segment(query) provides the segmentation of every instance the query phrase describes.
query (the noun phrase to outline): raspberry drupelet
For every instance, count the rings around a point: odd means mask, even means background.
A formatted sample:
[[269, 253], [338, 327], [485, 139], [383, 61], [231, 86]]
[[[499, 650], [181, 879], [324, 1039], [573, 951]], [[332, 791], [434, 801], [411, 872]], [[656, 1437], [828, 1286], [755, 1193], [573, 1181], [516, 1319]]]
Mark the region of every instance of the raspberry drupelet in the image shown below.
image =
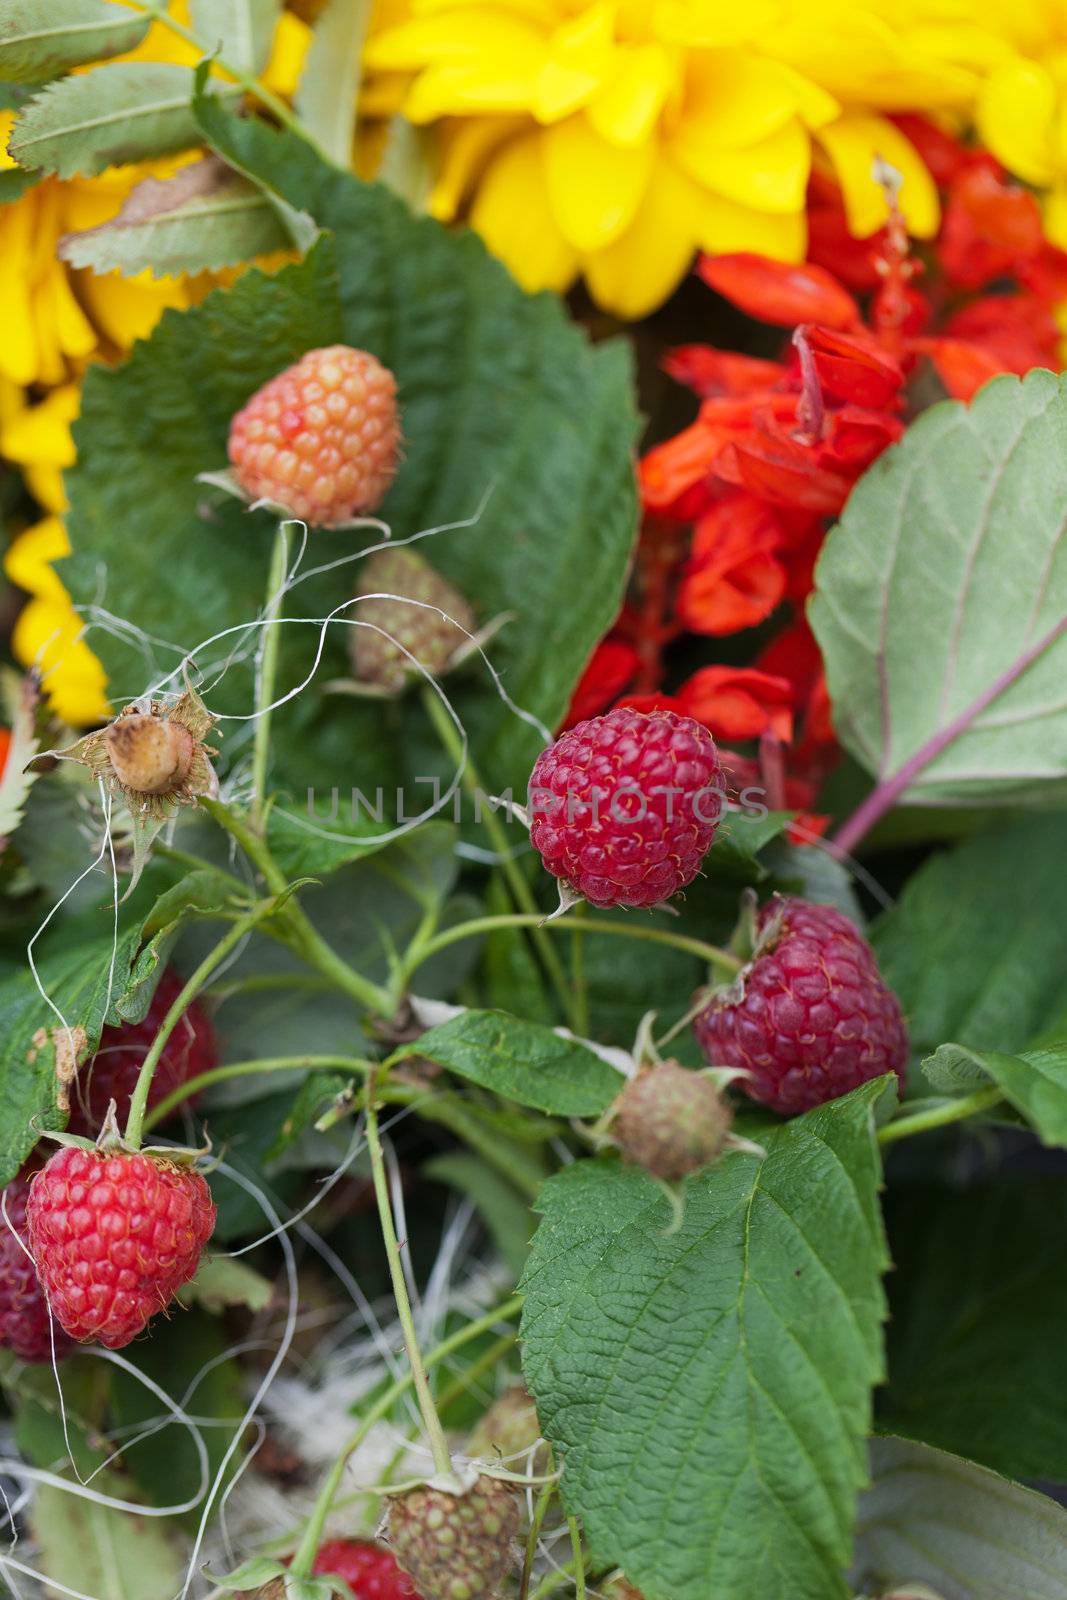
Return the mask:
[[398, 1565], [392, 1552], [370, 1541], [338, 1539], [326, 1542], [319, 1548], [314, 1565], [315, 1574], [338, 1576], [346, 1582], [356, 1600], [419, 1600], [414, 1584], [409, 1576]]
[[68, 1334], [77, 1341], [97, 1341], [114, 1350], [128, 1344], [196, 1272], [203, 1249], [213, 1231], [216, 1212], [205, 1179], [192, 1168], [147, 1153], [107, 1152], [63, 1145], [32, 1179], [27, 1205], [28, 1241], [53, 1315]]
[[[3, 1208], [6, 1219], [0, 1217], [0, 1346], [11, 1350], [21, 1360], [33, 1363], [49, 1362], [52, 1358], [53, 1342], [47, 1302], [29, 1251], [26, 1213], [30, 1174], [24, 1170], [3, 1190]], [[57, 1325], [54, 1332], [55, 1352], [58, 1358], [68, 1352], [72, 1342]]]
[[372, 354], [341, 345], [312, 350], [257, 391], [231, 421], [227, 451], [237, 482], [251, 500], [266, 500], [314, 526], [330, 528], [377, 509], [395, 476], [400, 440], [395, 377]]
[[713, 737], [700, 723], [670, 711], [647, 712], [618, 708], [569, 729], [539, 756], [530, 779], [531, 839], [545, 866], [572, 892], [599, 907], [652, 907], [693, 881], [711, 844], [725, 807], [725, 782]]
[[709, 1064], [744, 1070], [735, 1086], [758, 1102], [781, 1114], [800, 1113], [844, 1094], [868, 1080], [892, 1072], [902, 1077], [908, 1054], [908, 1034], [899, 1002], [880, 975], [872, 949], [851, 920], [834, 908], [785, 897], [771, 902], [758, 913], [756, 950], [737, 983], [715, 997], [694, 1023], [696, 1037]]

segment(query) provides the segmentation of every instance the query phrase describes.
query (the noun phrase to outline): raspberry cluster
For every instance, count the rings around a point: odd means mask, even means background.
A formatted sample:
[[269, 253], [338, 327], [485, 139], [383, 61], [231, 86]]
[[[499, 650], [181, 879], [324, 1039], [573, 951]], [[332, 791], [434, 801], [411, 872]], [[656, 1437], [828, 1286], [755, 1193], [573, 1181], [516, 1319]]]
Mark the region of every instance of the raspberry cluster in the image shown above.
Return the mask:
[[52, 1312], [66, 1332], [77, 1341], [96, 1340], [113, 1349], [128, 1344], [196, 1272], [202, 1251], [214, 1228], [215, 1208], [203, 1177], [195, 1170], [143, 1153], [108, 1153], [64, 1145], [32, 1179], [27, 1205], [29, 1244]]
[[378, 507], [395, 475], [400, 440], [395, 376], [369, 353], [341, 345], [312, 350], [257, 391], [231, 421], [227, 453], [239, 485], [251, 500], [267, 500], [313, 525], [329, 529]]
[[661, 903], [694, 879], [714, 836], [725, 805], [725, 782], [713, 738], [699, 722], [672, 712], [619, 708], [570, 728], [537, 759], [530, 781], [531, 838], [546, 868], [574, 893], [598, 907], [648, 907]]
[[758, 914], [756, 954], [741, 975], [740, 998], [730, 990], [716, 997], [694, 1022], [696, 1035], [708, 1063], [744, 1070], [737, 1086], [753, 1099], [784, 1115], [802, 1112], [843, 1094], [870, 1079], [893, 1071], [901, 1076], [908, 1056], [908, 1034], [898, 1000], [880, 976], [872, 949], [852, 922], [835, 908], [789, 898], [774, 900]]
[[[119, 1120], [123, 1124], [142, 1064], [165, 1017], [183, 987], [184, 979], [168, 968], [161, 977], [143, 1021], [104, 1027], [96, 1055], [79, 1073], [75, 1083], [69, 1131], [94, 1137], [102, 1126], [111, 1099], [116, 1101]], [[172, 1090], [217, 1065], [218, 1051], [215, 1033], [208, 1015], [195, 1000], [185, 1010], [164, 1047], [154, 1073], [148, 1099], [149, 1108], [160, 1103]]]

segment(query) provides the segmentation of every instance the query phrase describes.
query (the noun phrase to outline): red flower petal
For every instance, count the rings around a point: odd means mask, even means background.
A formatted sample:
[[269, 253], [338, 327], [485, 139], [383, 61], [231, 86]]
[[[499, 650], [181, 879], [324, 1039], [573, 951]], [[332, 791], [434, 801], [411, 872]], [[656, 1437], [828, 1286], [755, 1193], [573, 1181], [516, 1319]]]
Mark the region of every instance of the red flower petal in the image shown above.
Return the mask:
[[732, 395], [737, 396], [751, 395], [772, 388], [786, 377], [786, 369], [778, 363], [697, 344], [673, 348], [668, 351], [662, 362], [663, 370], [670, 376], [702, 396]]
[[804, 331], [820, 382], [827, 393], [837, 399], [876, 409], [890, 405], [897, 401], [906, 376], [900, 364], [868, 335], [859, 333], [846, 334], [825, 327], [805, 326]]
[[986, 349], [959, 339], [944, 337], [931, 337], [914, 341], [917, 348], [929, 356], [941, 381], [950, 397], [967, 401], [991, 378], [1006, 371], [1002, 362]]
[[618, 706], [645, 712], [658, 710], [673, 711], [680, 715], [692, 715], [685, 708], [681, 700], [669, 694], [654, 692], [629, 695], [622, 698], [617, 702]]
[[675, 436], [656, 446], [644, 456], [639, 465], [639, 482], [644, 504], [647, 509], [661, 511], [674, 510], [679, 497], [706, 478], [728, 437], [699, 420]]
[[836, 329], [848, 329], [861, 324], [859, 309], [853, 297], [829, 272], [816, 265], [798, 265], [780, 262], [752, 253], [742, 252], [718, 256], [701, 256], [697, 270], [705, 282], [749, 315], [776, 325], [791, 327], [803, 322], [817, 322]]
[[598, 644], [576, 687], [562, 727], [566, 729], [583, 720], [596, 715], [611, 705], [636, 674], [639, 666], [639, 658], [636, 650], [624, 641], [608, 638]]
[[741, 486], [776, 505], [830, 515], [841, 511], [851, 487], [851, 479], [819, 466], [815, 450], [783, 438], [729, 444], [717, 459], [713, 470], [724, 481]]
[[678, 698], [685, 713], [702, 722], [717, 737], [729, 739], [750, 739], [770, 730], [785, 743], [791, 739], [793, 720], [793, 690], [787, 680], [749, 668], [740, 669], [724, 666], [711, 666], [697, 671], [679, 690]]

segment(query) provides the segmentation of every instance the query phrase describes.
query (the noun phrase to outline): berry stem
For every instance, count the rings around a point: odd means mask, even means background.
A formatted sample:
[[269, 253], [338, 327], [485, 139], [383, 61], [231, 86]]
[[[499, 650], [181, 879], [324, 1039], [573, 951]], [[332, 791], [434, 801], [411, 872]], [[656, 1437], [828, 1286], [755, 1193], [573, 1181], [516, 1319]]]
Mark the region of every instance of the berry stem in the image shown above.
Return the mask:
[[574, 1001], [573, 1014], [573, 1024], [576, 1032], [585, 1038], [589, 1032], [589, 1014], [588, 991], [585, 966], [585, 944], [584, 935], [587, 912], [586, 904], [581, 902], [573, 908], [572, 917], [571, 968]]
[[357, 1075], [374, 1071], [375, 1063], [357, 1058], [327, 1055], [306, 1055], [268, 1058], [231, 1063], [208, 1070], [179, 1085], [147, 1113], [143, 1126], [144, 1133], [164, 1121], [176, 1107], [211, 1085], [243, 1076], [282, 1071], [339, 1071]]
[[[391, 1016], [395, 1009], [394, 999], [389, 991], [364, 977], [342, 960], [320, 936], [294, 896], [290, 895], [276, 914], [290, 936], [287, 941], [309, 966], [321, 973], [338, 989], [350, 995], [362, 1009], [383, 1017]], [[239, 845], [262, 875], [274, 895], [285, 895], [289, 886], [264, 840], [230, 808], [221, 802], [201, 796], [200, 805]]]
[[187, 1008], [222, 961], [257, 923], [272, 911], [272, 906], [268, 903], [258, 905], [235, 921], [223, 937], [204, 958], [183, 987], [166, 1014], [140, 1069], [137, 1081], [131, 1097], [124, 1138], [125, 1144], [134, 1150], [140, 1149], [148, 1097], [155, 1071], [163, 1050], [175, 1027]]
[[[576, 1031], [580, 1031], [577, 1001], [571, 990], [559, 955], [541, 927], [545, 915], [539, 909], [533, 892], [518, 863], [511, 853], [512, 847], [504, 827], [494, 808], [488, 804], [480, 813], [493, 847], [500, 859], [500, 866], [517, 906], [531, 917], [532, 937], [543, 965], [555, 989], [565, 1015]], [[463, 789], [474, 799], [486, 796], [481, 778], [437, 694], [428, 685], [422, 692], [423, 705], [446, 752], [460, 770]]]
[[957, 1122], [992, 1108], [1004, 1099], [1000, 1087], [994, 1084], [982, 1088], [947, 1104], [940, 1104], [927, 1110], [899, 1117], [880, 1128], [877, 1134], [878, 1142], [883, 1145], [920, 1133]]
[[585, 1600], [586, 1591], [584, 1558], [581, 1545], [581, 1536], [576, 1519], [572, 1516], [568, 1516], [567, 1521], [573, 1555], [573, 1566], [575, 1582], [575, 1600]]
[[366, 1091], [366, 1133], [374, 1189], [395, 1301], [415, 1390], [432, 1454], [436, 1474], [447, 1476], [452, 1472], [451, 1455], [434, 1401], [418, 1341], [396, 1233], [378, 1125], [376, 1101], [377, 1075], [371, 1074]]
[[257, 78], [234, 66], [214, 51], [214, 47], [168, 13], [165, 0], [132, 0], [136, 6], [193, 47], [204, 57], [210, 58], [218, 69], [229, 77], [246, 93], [250, 94], [286, 128], [298, 136], [313, 149], [319, 158], [331, 166], [335, 164], [300, 120], [280, 98]]
[[[585, 931], [647, 941], [678, 949], [731, 973], [739, 972], [743, 965], [740, 959], [729, 952], [700, 940], [666, 930], [627, 925], [601, 918], [586, 916], [583, 926]], [[541, 932], [570, 932], [566, 919], [544, 922], [542, 912], [479, 917], [443, 930], [432, 939], [410, 953], [414, 957], [405, 976], [409, 978], [414, 969], [442, 949], [457, 941], [501, 928], [542, 925]]]
[[547, 1481], [542, 1488], [535, 1505], [527, 1537], [518, 1600], [527, 1600], [541, 1528], [550, 1503], [557, 1486], [556, 1481]]
[[[414, 1371], [410, 1370], [398, 1378], [379, 1396], [335, 1460], [322, 1485], [290, 1567], [293, 1578], [310, 1577], [327, 1518], [340, 1486], [348, 1460], [359, 1449], [376, 1423], [387, 1415], [414, 1382]], [[425, 1355], [422, 1365], [424, 1369], [431, 1369], [464, 1345], [517, 1315], [522, 1305], [522, 1296], [515, 1295], [500, 1306], [461, 1327]]]
[[271, 712], [277, 668], [281, 629], [276, 624], [281, 609], [288, 566], [288, 546], [286, 523], [281, 522], [276, 531], [267, 583], [267, 595], [263, 613], [263, 632], [256, 662], [256, 714], [253, 753], [251, 823], [256, 832], [263, 833], [265, 824], [264, 806], [268, 776]]

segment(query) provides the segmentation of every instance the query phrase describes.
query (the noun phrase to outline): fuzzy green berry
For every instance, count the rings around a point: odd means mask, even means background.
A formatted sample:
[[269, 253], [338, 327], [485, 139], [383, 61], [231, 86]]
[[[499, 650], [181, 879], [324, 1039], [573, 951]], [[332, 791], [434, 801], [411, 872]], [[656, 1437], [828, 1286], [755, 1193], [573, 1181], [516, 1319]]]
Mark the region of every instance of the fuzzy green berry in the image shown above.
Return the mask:
[[671, 1183], [702, 1169], [720, 1155], [732, 1124], [732, 1114], [712, 1079], [685, 1068], [674, 1060], [643, 1069], [631, 1079], [615, 1101], [611, 1132], [624, 1158]]
[[358, 603], [354, 609], [354, 620], [367, 625], [350, 629], [350, 655], [356, 678], [391, 693], [400, 693], [411, 680], [421, 677], [416, 662], [435, 677], [443, 673], [475, 627], [474, 615], [464, 596], [420, 556], [405, 548], [380, 550], [362, 568]]
[[[541, 1428], [534, 1403], [524, 1383], [515, 1383], [497, 1398], [475, 1426], [467, 1440], [466, 1451], [469, 1456], [490, 1461], [501, 1460], [509, 1464], [517, 1463], [516, 1470], [526, 1465], [518, 1459], [538, 1445], [541, 1438]], [[533, 1471], [544, 1471], [547, 1453], [543, 1446], [535, 1451]]]

